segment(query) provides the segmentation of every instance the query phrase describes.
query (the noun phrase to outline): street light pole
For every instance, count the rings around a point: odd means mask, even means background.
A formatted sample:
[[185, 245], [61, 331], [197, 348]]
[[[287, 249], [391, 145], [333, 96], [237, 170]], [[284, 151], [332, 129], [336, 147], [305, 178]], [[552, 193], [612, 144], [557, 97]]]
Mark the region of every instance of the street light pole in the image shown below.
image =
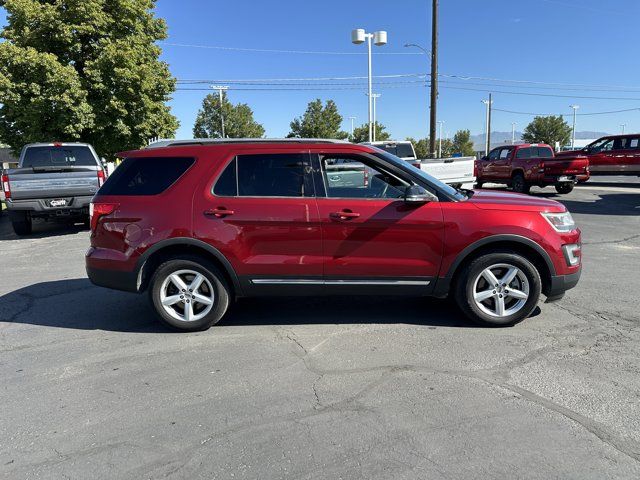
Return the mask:
[[225, 124], [224, 120], [223, 99], [223, 91], [228, 90], [229, 86], [215, 85], [211, 85], [212, 89], [218, 90], [219, 94], [220, 111], [221, 121], [221, 138], [225, 138]]
[[358, 45], [362, 43], [366, 40], [368, 49], [368, 113], [369, 135], [369, 140], [371, 143], [373, 136], [373, 108], [372, 85], [372, 41], [377, 46], [384, 46], [387, 42], [387, 31], [377, 31], [373, 33], [366, 33], [364, 29], [356, 29], [352, 31], [352, 43]]
[[357, 118], [354, 116], [350, 116], [349, 118], [351, 122], [351, 141], [353, 141], [354, 135], [354, 120]]
[[516, 123], [514, 122], [512, 122], [512, 145], [515, 144], [515, 129]]
[[573, 109], [573, 120], [572, 135], [572, 139], [571, 148], [574, 149], [575, 147], [575, 143], [576, 125], [576, 121], [577, 109], [579, 109], [579, 105], [569, 105], [571, 106], [569, 107]]
[[381, 94], [372, 93], [373, 105], [373, 132], [372, 136], [374, 143], [376, 140], [376, 136], [377, 118], [376, 114], [377, 100], [381, 95]]
[[438, 154], [438, 158], [442, 158], [442, 130], [443, 124], [446, 122], [442, 121], [438, 121], [439, 127], [439, 141]]
[[488, 100], [483, 100], [481, 101], [486, 107], [485, 133], [486, 131], [485, 140], [485, 156], [488, 156], [490, 148], [490, 130], [491, 126], [490, 125], [491, 121], [490, 114], [492, 100], [491, 99], [491, 93]]
[[622, 130], [622, 135], [624, 135], [625, 134], [626, 124], [621, 124]]

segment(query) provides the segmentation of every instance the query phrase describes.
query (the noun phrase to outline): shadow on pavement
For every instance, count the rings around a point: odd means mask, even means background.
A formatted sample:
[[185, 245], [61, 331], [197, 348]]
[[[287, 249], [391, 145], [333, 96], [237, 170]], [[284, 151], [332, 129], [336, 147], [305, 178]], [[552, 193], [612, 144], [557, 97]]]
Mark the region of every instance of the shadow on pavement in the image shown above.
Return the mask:
[[14, 232], [10, 221], [7, 214], [0, 216], [0, 240], [32, 239], [68, 235], [72, 235], [84, 231], [89, 232], [89, 228], [82, 223], [71, 223], [59, 221], [51, 221], [47, 222], [43, 220], [39, 219], [34, 220], [33, 225], [33, 231], [30, 235], [22, 236], [17, 236]]
[[[88, 279], [68, 279], [31, 285], [0, 296], [0, 321], [52, 327], [86, 330], [100, 330], [120, 332], [168, 333], [173, 331], [166, 327], [157, 319], [145, 296], [105, 289], [93, 286]], [[461, 314], [452, 302], [428, 298], [398, 297], [357, 297], [281, 297], [242, 299], [235, 303], [219, 325], [228, 326], [331, 324], [410, 324], [432, 327], [476, 327]]]

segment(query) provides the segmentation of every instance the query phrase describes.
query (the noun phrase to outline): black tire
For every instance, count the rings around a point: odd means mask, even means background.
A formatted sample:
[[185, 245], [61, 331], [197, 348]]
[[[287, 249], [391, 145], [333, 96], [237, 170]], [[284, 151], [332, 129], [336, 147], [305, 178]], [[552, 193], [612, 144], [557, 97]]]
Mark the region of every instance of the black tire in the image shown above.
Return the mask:
[[[473, 321], [481, 325], [494, 327], [511, 326], [527, 318], [537, 306], [540, 296], [542, 284], [539, 272], [531, 262], [517, 252], [502, 251], [484, 254], [468, 263], [457, 278], [454, 288], [456, 302], [464, 314]], [[513, 314], [500, 317], [492, 315], [481, 309], [474, 299], [474, 291], [476, 279], [480, 277], [483, 271], [491, 266], [504, 264], [509, 265], [517, 268], [524, 276], [528, 284], [529, 294], [523, 305]], [[505, 303], [518, 301], [512, 298], [507, 299], [505, 294]], [[510, 282], [510, 286], [520, 281], [519, 277]], [[489, 305], [497, 300], [485, 299]], [[508, 292], [509, 284], [504, 290]], [[524, 288], [523, 284], [520, 289]]]
[[555, 185], [555, 187], [556, 191], [560, 194], [567, 194], [571, 192], [574, 188], [574, 184], [569, 182], [565, 182], [567, 183], [560, 183]]
[[475, 185], [475, 188], [479, 189], [483, 188], [483, 182], [481, 182], [477, 181]]
[[[150, 299], [154, 309], [162, 321], [172, 328], [183, 331], [198, 331], [207, 329], [219, 322], [228, 309], [230, 300], [230, 289], [224, 276], [212, 263], [202, 258], [194, 256], [183, 256], [170, 259], [161, 264], [154, 273], [151, 280], [149, 290]], [[166, 279], [172, 274], [180, 271], [188, 270], [202, 274], [209, 283], [203, 282], [202, 287], [207, 289], [197, 291], [202, 294], [212, 293], [213, 305], [208, 313], [199, 319], [191, 321], [176, 318], [166, 311], [161, 300], [161, 290]], [[173, 309], [180, 317], [179, 309], [186, 313], [186, 303], [180, 300]], [[195, 300], [192, 305], [195, 306], [197, 302], [199, 306], [205, 308]], [[187, 273], [183, 278], [189, 278]], [[165, 288], [175, 288], [169, 285]], [[210, 286], [213, 292], [208, 292]], [[182, 292], [177, 291], [177, 296]], [[186, 296], [190, 295], [185, 291]]]
[[517, 172], [513, 174], [512, 181], [512, 188], [514, 192], [526, 194], [530, 193], [530, 185], [526, 181], [524, 176], [521, 172]]
[[11, 212], [10, 216], [13, 229], [16, 235], [20, 236], [24, 236], [32, 234], [32, 220], [27, 212]]

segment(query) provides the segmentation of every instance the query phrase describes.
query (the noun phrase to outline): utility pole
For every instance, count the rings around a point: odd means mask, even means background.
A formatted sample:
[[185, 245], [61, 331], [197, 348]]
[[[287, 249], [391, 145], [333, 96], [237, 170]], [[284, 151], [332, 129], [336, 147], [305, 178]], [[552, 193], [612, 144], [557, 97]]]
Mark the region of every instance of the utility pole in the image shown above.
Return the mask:
[[571, 106], [569, 107], [573, 109], [573, 120], [572, 135], [572, 139], [571, 148], [575, 150], [575, 143], [576, 125], [576, 121], [577, 109], [579, 109], [579, 105], [569, 105]]
[[515, 129], [516, 123], [514, 122], [512, 122], [512, 145], [515, 144]]
[[376, 136], [377, 118], [376, 113], [377, 99], [382, 95], [380, 94], [373, 93], [372, 95], [373, 103], [373, 131], [372, 136], [373, 140], [371, 141], [376, 141]]
[[439, 127], [439, 141], [438, 154], [438, 158], [442, 158], [442, 130], [443, 124], [446, 122], [442, 121], [438, 121]]
[[356, 118], [355, 116], [351, 116], [347, 118], [349, 118], [351, 122], [351, 141], [353, 141], [354, 137], [354, 121]]
[[432, 0], [432, 43], [431, 52], [430, 101], [430, 146], [432, 157], [435, 157], [435, 145], [437, 113], [438, 81], [438, 19], [438, 0]]
[[485, 131], [486, 132], [485, 139], [485, 156], [488, 156], [490, 148], [490, 140], [491, 118], [491, 111], [492, 97], [489, 93], [489, 99], [480, 101], [486, 106], [486, 110]]
[[215, 90], [218, 90], [219, 94], [220, 111], [221, 121], [221, 138], [225, 138], [225, 123], [224, 119], [223, 100], [223, 91], [230, 89], [228, 86], [216, 85], [212, 85], [209, 87]]
[[624, 135], [625, 134], [626, 124], [621, 124], [622, 130], [622, 135]]

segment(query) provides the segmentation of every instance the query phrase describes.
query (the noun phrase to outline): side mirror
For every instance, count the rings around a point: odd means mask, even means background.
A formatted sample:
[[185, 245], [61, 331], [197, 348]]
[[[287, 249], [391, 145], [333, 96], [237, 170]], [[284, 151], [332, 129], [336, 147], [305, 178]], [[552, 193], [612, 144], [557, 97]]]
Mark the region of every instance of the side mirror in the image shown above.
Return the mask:
[[438, 201], [437, 196], [420, 186], [416, 185], [411, 185], [406, 188], [404, 198], [405, 203], [426, 203], [434, 201]]

